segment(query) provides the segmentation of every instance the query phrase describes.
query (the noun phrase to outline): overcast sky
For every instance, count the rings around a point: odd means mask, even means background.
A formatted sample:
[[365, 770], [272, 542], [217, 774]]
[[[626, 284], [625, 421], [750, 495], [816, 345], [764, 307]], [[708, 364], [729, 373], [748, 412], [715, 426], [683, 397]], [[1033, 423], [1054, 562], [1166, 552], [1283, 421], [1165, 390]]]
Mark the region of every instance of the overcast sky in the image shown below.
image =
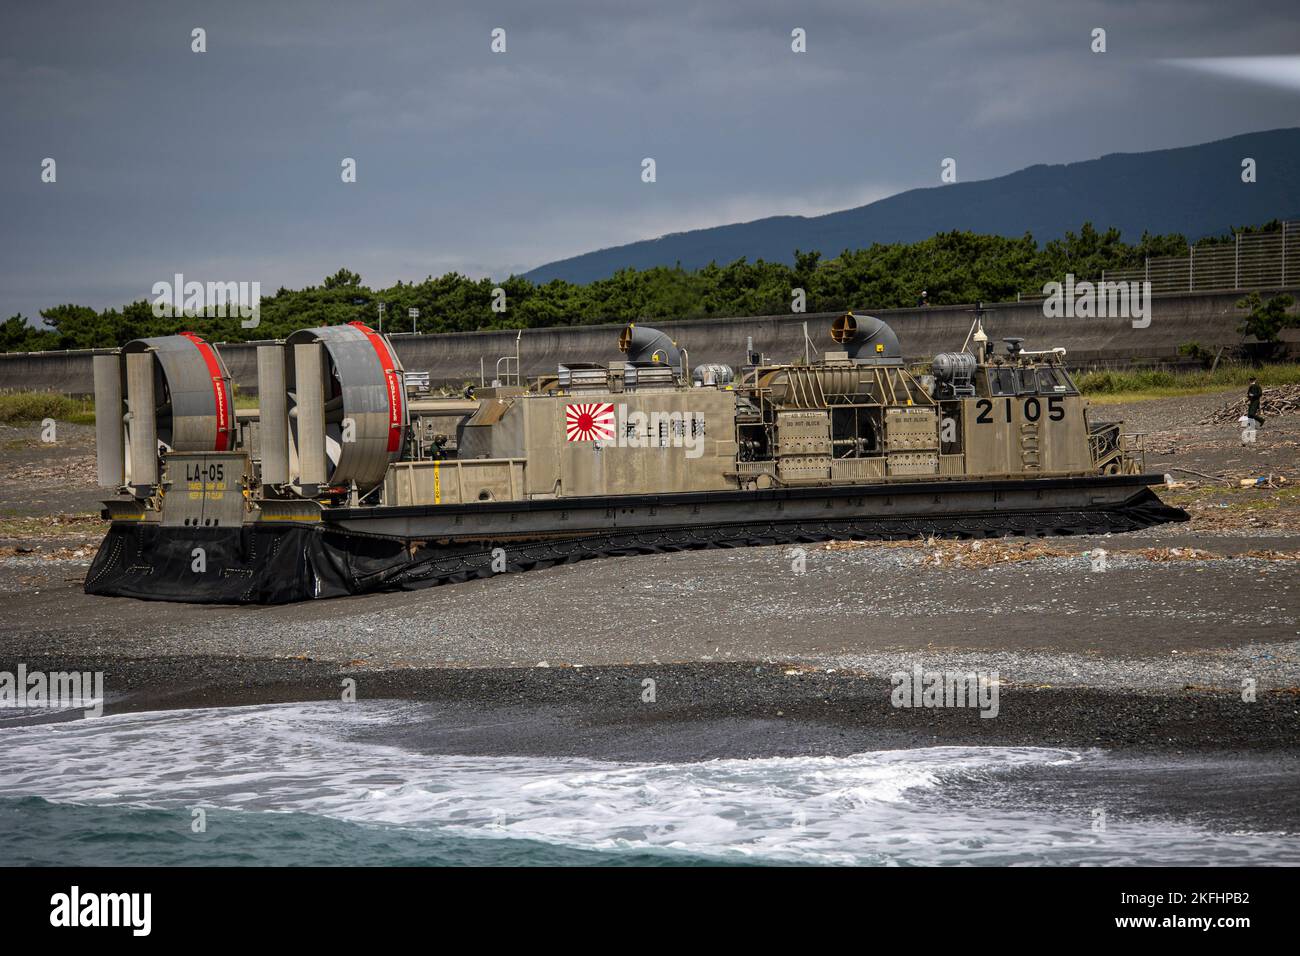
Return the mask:
[[[188, 279], [261, 281], [264, 292], [314, 283], [345, 265], [375, 287], [452, 271], [499, 278], [584, 251], [682, 230], [784, 213], [814, 214], [856, 206], [910, 187], [938, 184], [940, 161], [954, 156], [961, 181], [997, 176], [1026, 166], [1198, 143], [1244, 132], [1300, 125], [1300, 5], [1291, 0], [1245, 4], [1190, 0], [1049, 3], [916, 0], [725, 4], [693, 0], [440, 2], [64, 2], [7, 4], [0, 20], [0, 171], [0, 318], [71, 301], [99, 308], [149, 297], [152, 284], [182, 271]], [[206, 29], [207, 53], [191, 52], [191, 30]], [[644, 157], [656, 159], [657, 183], [640, 181]], [[345, 156], [357, 161], [357, 183], [340, 181]], [[791, 52], [791, 30], [806, 30], [807, 53]], [[507, 53], [491, 52], [491, 30], [505, 29]], [[1095, 27], [1107, 30], [1105, 54], [1089, 50]], [[40, 182], [45, 157], [57, 162], [57, 183]]]

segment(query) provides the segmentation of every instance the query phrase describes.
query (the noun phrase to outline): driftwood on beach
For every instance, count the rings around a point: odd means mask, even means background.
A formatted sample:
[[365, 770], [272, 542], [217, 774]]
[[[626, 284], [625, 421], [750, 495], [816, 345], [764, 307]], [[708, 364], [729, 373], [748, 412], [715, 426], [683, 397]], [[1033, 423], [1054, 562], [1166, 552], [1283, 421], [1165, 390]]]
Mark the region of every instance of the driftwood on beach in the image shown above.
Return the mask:
[[[1292, 414], [1300, 413], [1300, 383], [1265, 388], [1260, 402], [1260, 413], [1266, 419]], [[1236, 401], [1226, 403], [1212, 414], [1198, 423], [1203, 425], [1236, 423], [1239, 418], [1246, 414], [1248, 403], [1244, 397]]]

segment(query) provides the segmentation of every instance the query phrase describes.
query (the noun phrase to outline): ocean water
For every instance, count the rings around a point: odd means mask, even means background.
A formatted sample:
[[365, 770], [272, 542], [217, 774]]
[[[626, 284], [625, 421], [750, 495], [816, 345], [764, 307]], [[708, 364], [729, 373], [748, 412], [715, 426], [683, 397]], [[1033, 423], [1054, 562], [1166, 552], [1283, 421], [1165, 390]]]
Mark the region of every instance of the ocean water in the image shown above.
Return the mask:
[[1134, 799], [1114, 792], [1115, 761], [1103, 752], [1024, 747], [943, 747], [861, 753], [843, 757], [784, 757], [664, 763], [627, 763], [571, 758], [435, 755], [372, 741], [377, 736], [400, 741], [402, 726], [428, 716], [428, 705], [394, 700], [351, 704], [317, 703], [149, 712], [45, 724], [0, 726], [0, 864], [686, 865], [723, 863], [905, 865], [984, 864], [1189, 864], [1300, 863], [1300, 836], [1209, 827], [1135, 813]]

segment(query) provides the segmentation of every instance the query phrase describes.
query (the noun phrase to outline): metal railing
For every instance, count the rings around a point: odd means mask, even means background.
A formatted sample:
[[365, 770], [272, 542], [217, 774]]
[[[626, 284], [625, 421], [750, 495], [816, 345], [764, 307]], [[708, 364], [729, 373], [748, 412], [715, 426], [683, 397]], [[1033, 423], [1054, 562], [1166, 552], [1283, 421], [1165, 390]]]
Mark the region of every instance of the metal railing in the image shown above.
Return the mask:
[[[1121, 270], [1103, 270], [1100, 280], [1110, 282], [1151, 282], [1151, 293], [1179, 293], [1277, 288], [1300, 284], [1300, 221], [1285, 221], [1279, 231], [1236, 235], [1233, 243], [1189, 247], [1187, 256], [1147, 257], [1142, 266]], [[1040, 288], [1019, 295], [1020, 300], [1044, 298]]]
[[1240, 289], [1279, 287], [1300, 281], [1300, 221], [1283, 222], [1280, 231], [1236, 235], [1234, 243], [1203, 246], [1190, 246], [1187, 257], [1159, 257], [1146, 259], [1143, 267], [1126, 270], [1102, 271], [1104, 281], [1150, 281], [1152, 292], [1226, 291]]

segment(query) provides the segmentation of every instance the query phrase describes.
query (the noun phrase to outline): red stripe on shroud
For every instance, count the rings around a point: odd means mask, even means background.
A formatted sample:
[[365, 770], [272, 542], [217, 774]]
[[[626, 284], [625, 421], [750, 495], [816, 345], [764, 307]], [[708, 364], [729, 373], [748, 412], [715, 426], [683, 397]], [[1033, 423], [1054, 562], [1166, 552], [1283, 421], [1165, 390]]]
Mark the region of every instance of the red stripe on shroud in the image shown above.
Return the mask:
[[368, 338], [375, 350], [384, 374], [389, 412], [389, 433], [387, 447], [388, 452], [395, 452], [400, 448], [402, 433], [401, 410], [401, 383], [391, 354], [382, 337], [360, 322], [348, 323], [357, 328]]
[[193, 332], [182, 332], [181, 335], [193, 342], [198, 349], [205, 363], [212, 384], [217, 422], [217, 430], [215, 451], [224, 451], [229, 450], [231, 435], [229, 423], [229, 410], [224, 380], [216, 355], [211, 345]]

